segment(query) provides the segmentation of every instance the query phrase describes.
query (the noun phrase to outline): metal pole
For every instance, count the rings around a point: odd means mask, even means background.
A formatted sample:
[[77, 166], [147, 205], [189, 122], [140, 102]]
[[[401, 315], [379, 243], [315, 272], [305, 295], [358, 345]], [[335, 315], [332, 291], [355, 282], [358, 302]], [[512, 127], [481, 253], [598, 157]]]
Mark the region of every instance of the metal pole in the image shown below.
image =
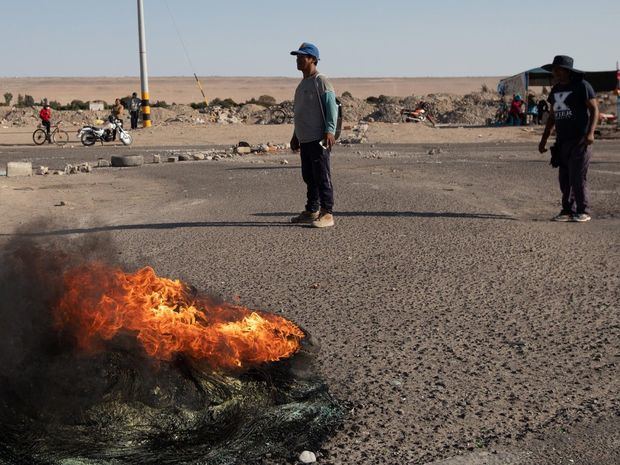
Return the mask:
[[617, 60], [617, 78], [616, 99], [617, 104], [616, 107], [616, 125], [617, 129], [620, 129], [620, 64]]
[[138, 16], [139, 38], [140, 73], [141, 81], [141, 91], [142, 107], [143, 127], [150, 127], [152, 123], [151, 119], [149, 97], [147, 64], [145, 38], [143, 4], [143, 0], [137, 0]]

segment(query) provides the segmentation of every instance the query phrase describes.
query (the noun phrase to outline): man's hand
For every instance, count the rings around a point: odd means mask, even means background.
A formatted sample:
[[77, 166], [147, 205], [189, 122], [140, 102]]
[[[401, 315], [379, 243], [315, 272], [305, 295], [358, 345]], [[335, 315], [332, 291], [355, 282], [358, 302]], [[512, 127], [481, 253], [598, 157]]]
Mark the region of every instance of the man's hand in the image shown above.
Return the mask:
[[300, 144], [295, 134], [294, 134], [291, 139], [290, 144], [291, 149], [293, 152], [297, 152], [300, 148]]
[[331, 151], [336, 142], [335, 135], [331, 133], [326, 133], [324, 139], [325, 139], [326, 147], [327, 149]]
[[541, 154], [547, 152], [546, 146], [547, 142], [547, 140], [548, 139], [544, 138], [540, 141], [538, 149]]
[[584, 138], [584, 141], [585, 145], [591, 145], [594, 143], [595, 139], [594, 134], [590, 133]]

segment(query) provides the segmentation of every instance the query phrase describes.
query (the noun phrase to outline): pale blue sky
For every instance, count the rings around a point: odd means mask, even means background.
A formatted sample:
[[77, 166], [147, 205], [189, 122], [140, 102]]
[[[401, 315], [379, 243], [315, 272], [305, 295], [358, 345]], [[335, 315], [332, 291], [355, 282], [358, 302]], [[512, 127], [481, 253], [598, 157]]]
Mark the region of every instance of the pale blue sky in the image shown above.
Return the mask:
[[[455, 0], [314, 0], [308, 1], [286, 0], [144, 0], [147, 29], [147, 46], [150, 73], [154, 76], [190, 75], [193, 71], [186, 58], [165, 4], [170, 5], [196, 71], [200, 75], [245, 76], [297, 76], [293, 58], [287, 53], [304, 41], [316, 42], [322, 53], [321, 69], [332, 76], [457, 76], [506, 75], [550, 61], [555, 53], [572, 54], [578, 67], [587, 70], [614, 69], [620, 54], [620, 0], [522, 0], [518, 1], [484, 0], [459, 1]], [[0, 76], [138, 76], [136, 0], [0, 0], [2, 16], [2, 58]]]

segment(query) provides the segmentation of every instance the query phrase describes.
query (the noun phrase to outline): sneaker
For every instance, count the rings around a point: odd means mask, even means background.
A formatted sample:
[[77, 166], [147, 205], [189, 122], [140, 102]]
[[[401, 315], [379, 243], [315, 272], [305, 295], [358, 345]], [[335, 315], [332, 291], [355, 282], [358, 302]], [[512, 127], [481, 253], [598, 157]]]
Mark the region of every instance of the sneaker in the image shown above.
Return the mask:
[[573, 214], [572, 221], [577, 222], [587, 222], [591, 220], [591, 216], [586, 213], [579, 213], [574, 215]]
[[334, 218], [332, 214], [328, 212], [322, 210], [319, 215], [318, 219], [312, 221], [311, 226], [317, 228], [321, 228], [330, 227], [334, 226]]
[[569, 222], [573, 220], [573, 216], [571, 213], [561, 212], [559, 214], [552, 218], [552, 221], [559, 222]]
[[319, 217], [319, 213], [318, 211], [314, 212], [307, 211], [303, 211], [302, 213], [297, 216], [291, 218], [291, 222], [294, 223], [302, 223], [309, 224], [318, 219]]

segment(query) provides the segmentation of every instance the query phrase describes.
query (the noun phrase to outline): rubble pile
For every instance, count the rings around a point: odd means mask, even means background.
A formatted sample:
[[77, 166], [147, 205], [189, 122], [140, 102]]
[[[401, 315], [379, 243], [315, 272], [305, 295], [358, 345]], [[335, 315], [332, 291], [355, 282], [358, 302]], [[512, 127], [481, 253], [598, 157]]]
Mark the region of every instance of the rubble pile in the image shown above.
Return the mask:
[[343, 115], [346, 120], [351, 122], [355, 122], [363, 120], [369, 116], [375, 109], [373, 105], [362, 99], [357, 99], [346, 93], [340, 98], [342, 105]]
[[[372, 97], [365, 99], [356, 98], [346, 91], [340, 98], [343, 112], [343, 118], [346, 123], [355, 124], [361, 121], [370, 122], [397, 123], [402, 121], [401, 110], [406, 109], [414, 110], [422, 101], [426, 103], [435, 120], [440, 124], [461, 125], [484, 125], [488, 119], [493, 119], [500, 104], [500, 96], [492, 92], [477, 92], [464, 95], [444, 94], [413, 95], [404, 98], [387, 96]], [[259, 124], [273, 124], [292, 123], [293, 105], [291, 101], [285, 101], [276, 105], [270, 106], [248, 103], [230, 107], [212, 106], [199, 110], [187, 105], [174, 104], [167, 107], [153, 107], [151, 111], [153, 121], [156, 125]], [[28, 108], [0, 107], [0, 127], [33, 127], [39, 123], [38, 107]], [[109, 114], [109, 110], [99, 111], [55, 111], [53, 120], [62, 120], [65, 126], [80, 126], [105, 120]], [[598, 96], [603, 111], [615, 111], [615, 100], [605, 93]]]

